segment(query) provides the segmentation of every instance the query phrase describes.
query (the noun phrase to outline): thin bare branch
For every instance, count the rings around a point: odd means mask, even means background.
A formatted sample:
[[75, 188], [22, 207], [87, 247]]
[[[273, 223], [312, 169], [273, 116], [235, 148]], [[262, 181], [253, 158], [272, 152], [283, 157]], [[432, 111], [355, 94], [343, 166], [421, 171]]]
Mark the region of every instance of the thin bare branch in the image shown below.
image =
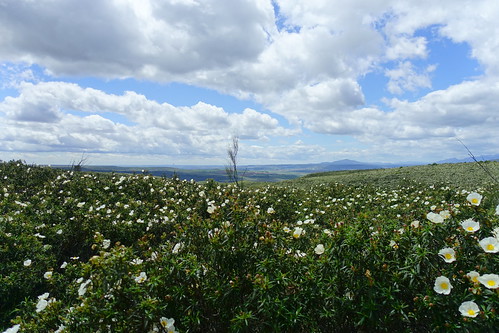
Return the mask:
[[474, 155], [466, 145], [458, 138], [455, 139], [460, 142], [464, 147], [467, 151], [470, 157], [485, 171], [487, 175], [497, 183], [499, 184], [499, 182], [495, 177], [490, 171], [488, 168], [483, 165], [483, 163], [482, 163], [476, 159]]

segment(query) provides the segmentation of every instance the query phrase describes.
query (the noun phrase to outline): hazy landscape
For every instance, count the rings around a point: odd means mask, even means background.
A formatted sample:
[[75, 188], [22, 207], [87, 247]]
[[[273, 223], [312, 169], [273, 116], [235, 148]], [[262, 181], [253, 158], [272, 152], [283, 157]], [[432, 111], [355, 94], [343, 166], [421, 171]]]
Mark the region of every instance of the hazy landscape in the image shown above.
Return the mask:
[[[333, 171], [380, 169], [385, 169], [419, 165], [419, 163], [413, 162], [389, 163], [369, 163], [346, 159], [332, 162], [301, 164], [251, 165], [244, 165], [238, 166], [239, 172], [242, 179], [252, 182], [274, 182], [293, 179], [313, 173], [321, 173]], [[204, 181], [210, 179], [222, 182], [228, 182], [230, 180], [225, 170], [225, 166], [201, 166], [191, 165], [169, 166], [96, 166], [81, 164], [81, 171], [98, 172], [104, 172], [127, 173], [131, 174], [146, 173], [151, 175], [170, 178], [174, 176], [187, 180]], [[459, 159], [455, 158], [434, 162], [438, 164], [474, 162], [473, 157]], [[484, 161], [499, 160], [499, 155], [490, 155], [486, 156], [479, 156], [475, 160]], [[70, 170], [75, 167], [71, 165], [55, 165], [52, 167]]]
[[496, 333], [499, 326], [499, 28], [499, 0], [406, 1], [249, 0], [0, 0], [0, 333], [187, 333], [292, 332], [304, 333], [431, 332]]

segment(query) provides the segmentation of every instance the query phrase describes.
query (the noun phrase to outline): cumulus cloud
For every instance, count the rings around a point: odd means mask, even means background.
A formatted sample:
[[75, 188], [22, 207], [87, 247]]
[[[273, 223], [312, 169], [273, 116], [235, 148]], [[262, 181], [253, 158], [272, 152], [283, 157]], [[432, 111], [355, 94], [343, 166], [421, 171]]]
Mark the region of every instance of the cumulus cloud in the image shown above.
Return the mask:
[[[230, 135], [240, 135], [243, 139], [262, 140], [270, 136], [287, 136], [295, 132], [280, 127], [278, 121], [270, 116], [251, 109], [246, 109], [239, 113], [229, 113], [219, 107], [200, 102], [192, 106], [176, 107], [166, 103], [159, 103], [133, 92], [127, 92], [122, 95], [114, 95], [90, 88], [83, 88], [75, 84], [62, 82], [44, 82], [39, 84], [25, 83], [20, 87], [20, 94], [16, 97], [7, 97], [0, 105], [0, 117], [3, 113], [2, 130], [0, 134], [0, 150], [9, 150], [16, 146], [17, 150], [36, 151], [63, 151], [128, 152], [132, 153], [147, 152], [154, 154], [210, 154], [219, 155], [225, 151], [225, 145]], [[123, 116], [130, 123], [122, 123], [112, 120], [113, 113]], [[75, 110], [84, 114], [74, 114]]]
[[499, 33], [499, 27], [495, 24], [497, 15], [499, 15], [499, 5], [498, 1], [483, 0], [470, 2], [446, 0], [437, 2], [429, 0], [422, 1], [411, 1], [403, 2], [399, 1], [392, 3], [393, 12], [397, 13], [387, 25], [386, 30], [389, 34], [406, 34], [411, 35], [419, 29], [434, 25], [438, 27], [438, 32], [441, 36], [449, 38], [455, 42], [465, 42], [472, 46], [472, 56], [485, 66], [488, 72], [497, 76], [499, 65], [493, 54], [499, 50], [499, 41], [496, 37]]
[[356, 81], [349, 79], [331, 79], [315, 84], [303, 85], [290, 90], [270, 101], [270, 109], [277, 113], [285, 115], [295, 123], [303, 123], [304, 126], [311, 129], [329, 119], [333, 119], [354, 108], [364, 103], [364, 98], [360, 87]]
[[53, 75], [91, 75], [105, 77], [137, 77], [168, 81], [174, 77], [200, 69], [210, 69], [230, 66], [241, 61], [254, 59], [267, 45], [268, 31], [273, 25], [272, 7], [268, 1], [252, 1], [248, 0], [162, 1], [145, 0], [140, 2], [128, 0], [108, 1], [91, 0], [83, 2], [77, 0], [59, 1], [43, 0], [35, 2], [27, 0], [9, 0], [0, 2], [0, 29], [2, 33], [0, 40], [0, 59], [14, 59], [43, 64]]
[[436, 69], [436, 65], [429, 65], [422, 71], [418, 71], [412, 63], [408, 61], [400, 62], [397, 68], [385, 70], [385, 74], [389, 79], [387, 86], [388, 91], [393, 94], [401, 94], [407, 91], [415, 91], [420, 88], [430, 88], [432, 87], [430, 74]]
[[441, 159], [441, 153], [466, 155], [456, 139], [462, 140], [475, 151], [479, 151], [488, 154], [496, 153], [499, 139], [499, 117], [496, 111], [496, 105], [499, 105], [499, 84], [494, 80], [481, 82], [477, 81], [467, 81], [444, 90], [435, 91], [416, 101], [411, 102], [395, 98], [387, 102], [391, 110], [387, 112], [374, 108], [361, 108], [344, 114], [340, 117], [327, 120], [315, 128], [316, 131], [334, 134], [352, 134], [362, 142], [372, 145], [374, 150], [381, 152], [390, 152], [399, 156], [413, 155], [414, 160], [418, 160], [423, 156], [433, 156], [436, 160]]
[[[319, 133], [354, 136], [359, 140], [397, 151], [392, 145], [399, 144], [401, 153], [409, 145], [424, 144], [458, 136], [482, 143], [490, 149], [491, 138], [479, 140], [487, 130], [497, 128], [497, 118], [494, 114], [497, 92], [496, 79], [499, 75], [499, 28], [496, 22], [499, 12], [498, 1], [432, 0], [391, 1], [381, 0], [302, 0], [190, 0], [186, 1], [128, 0], [104, 1], [0, 0], [0, 60], [14, 65], [2, 65], [2, 87], [18, 87], [20, 96], [5, 98], [0, 105], [2, 117], [0, 147], [4, 150], [66, 150], [91, 149], [101, 152], [212, 153], [216, 150], [225, 150], [221, 143], [228, 135], [236, 134], [245, 139], [265, 141], [274, 136], [286, 136], [297, 132], [281, 127], [275, 115], [280, 115], [295, 125]], [[65, 76], [111, 79], [128, 78], [161, 82], [179, 82], [212, 89], [244, 99], [255, 101], [274, 114], [266, 114], [249, 109], [234, 113], [206, 103], [180, 107], [154, 101], [132, 91], [118, 96], [99, 90], [61, 82], [39, 82], [32, 71], [14, 67], [21, 62], [40, 65], [52, 81]], [[373, 70], [388, 77], [386, 92], [399, 97], [406, 92], [415, 92], [432, 87], [432, 76], [437, 64], [421, 64], [431, 53], [428, 39], [418, 32], [431, 26], [438, 38], [447, 38], [456, 43], [467, 43], [471, 48], [471, 56], [483, 67], [485, 74], [481, 77], [433, 92], [414, 101], [387, 99], [387, 110], [366, 106], [364, 93], [357, 80]], [[117, 114], [127, 121], [113, 120], [112, 114]], [[302, 147], [318, 153], [313, 146]], [[30, 79], [34, 84], [20, 83]]]
[[390, 38], [390, 43], [386, 51], [386, 58], [389, 60], [401, 59], [414, 58], [426, 58], [428, 53], [426, 46], [427, 42], [426, 38], [420, 37], [412, 37], [401, 35], [395, 35]]

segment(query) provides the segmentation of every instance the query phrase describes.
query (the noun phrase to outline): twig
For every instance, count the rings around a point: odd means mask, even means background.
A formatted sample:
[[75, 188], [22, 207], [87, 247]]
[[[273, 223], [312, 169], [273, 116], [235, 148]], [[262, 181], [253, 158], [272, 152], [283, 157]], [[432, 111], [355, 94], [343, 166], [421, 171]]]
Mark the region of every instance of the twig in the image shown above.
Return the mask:
[[468, 152], [469, 156], [488, 174], [495, 182], [499, 184], [499, 182], [490, 171], [490, 170], [483, 165], [480, 161], [478, 161], [468, 147], [458, 138], [456, 138], [465, 148]]

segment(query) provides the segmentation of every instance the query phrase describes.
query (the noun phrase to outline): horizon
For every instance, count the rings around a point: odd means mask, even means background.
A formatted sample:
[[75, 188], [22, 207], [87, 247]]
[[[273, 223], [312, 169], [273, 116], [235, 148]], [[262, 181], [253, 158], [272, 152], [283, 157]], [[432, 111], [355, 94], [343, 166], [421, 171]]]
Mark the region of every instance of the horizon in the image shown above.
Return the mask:
[[117, 1], [113, 2], [65, 0], [46, 1], [6, 0], [0, 12], [0, 155], [0, 160], [23, 160], [30, 164], [64, 165], [79, 161], [84, 155], [94, 166], [226, 165], [226, 152], [233, 137], [239, 137], [239, 165], [310, 164], [347, 159], [380, 163], [414, 163], [425, 164], [466, 155], [467, 148], [477, 156], [498, 154], [499, 59], [495, 56], [499, 50], [499, 3], [495, 0], [424, 2], [413, 0], [404, 2], [360, 0], [340, 4], [321, 0], [250, 0]]
[[[356, 160], [346, 159], [331, 161], [327, 161], [307, 163], [297, 163], [261, 164], [237, 164], [238, 168], [249, 167], [255, 167], [288, 166], [302, 166], [328, 164], [334, 164], [340, 162], [352, 162], [366, 165], [370, 165], [382, 168], [394, 168], [402, 166], [413, 166], [435, 164], [433, 163], [441, 164], [468, 163], [475, 162], [473, 158], [480, 162], [487, 161], [499, 161], [499, 154], [494, 155], [480, 156], [478, 157], [469, 155], [465, 157], [458, 158], [454, 157], [436, 161], [429, 161], [425, 162], [413, 161], [387, 162], [369, 161], [370, 162]], [[198, 169], [221, 169], [225, 168], [227, 164], [154, 164], [149, 165], [145, 164], [98, 164], [82, 163], [82, 167], [106, 167], [129, 168], [145, 168]], [[61, 164], [57, 163], [53, 164], [43, 164], [29, 163], [25, 161], [28, 164], [33, 164], [41, 166], [58, 167], [71, 167], [73, 163], [65, 164]]]

